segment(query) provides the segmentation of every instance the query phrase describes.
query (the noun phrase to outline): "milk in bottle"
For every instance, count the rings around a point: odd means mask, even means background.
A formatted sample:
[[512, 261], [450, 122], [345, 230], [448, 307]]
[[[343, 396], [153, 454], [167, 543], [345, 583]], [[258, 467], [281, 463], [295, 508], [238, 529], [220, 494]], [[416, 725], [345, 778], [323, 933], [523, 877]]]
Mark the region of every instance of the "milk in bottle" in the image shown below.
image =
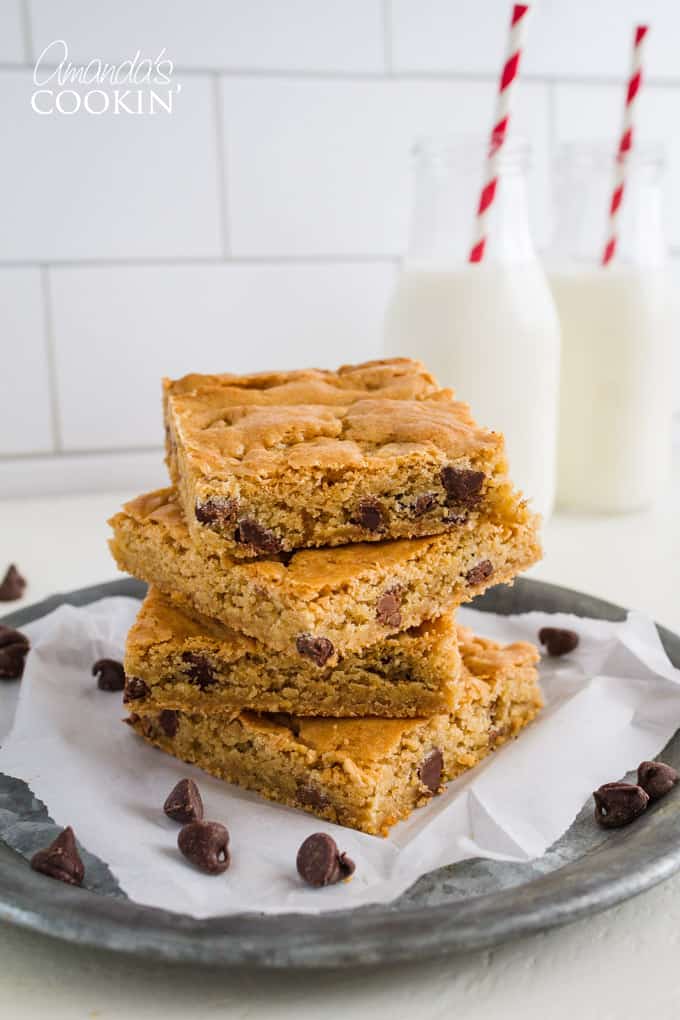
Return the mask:
[[557, 180], [558, 212], [554, 242], [548, 258], [549, 277], [560, 317], [562, 336], [562, 368], [558, 470], [558, 500], [565, 508], [603, 512], [636, 510], [650, 505], [663, 490], [670, 469], [674, 330], [672, 291], [665, 259], [659, 180], [662, 159], [657, 149], [643, 148], [629, 156], [615, 259], [606, 266], [601, 265], [614, 156], [609, 149], [590, 143], [573, 143], [560, 153]]
[[415, 149], [416, 186], [410, 245], [385, 320], [385, 353], [421, 358], [442, 384], [453, 387], [458, 398], [470, 404], [477, 422], [505, 433], [511, 476], [536, 509], [546, 516], [551, 512], [555, 486], [556, 431], [559, 379], [559, 328], [554, 306], [542, 268], [536, 259], [529, 232], [524, 179], [527, 151], [525, 144], [508, 138], [499, 158], [499, 184], [489, 224], [485, 256], [481, 263], [471, 264], [467, 260], [474, 233], [474, 216], [484, 169], [485, 145], [481, 140], [459, 139], [445, 143], [421, 142]]

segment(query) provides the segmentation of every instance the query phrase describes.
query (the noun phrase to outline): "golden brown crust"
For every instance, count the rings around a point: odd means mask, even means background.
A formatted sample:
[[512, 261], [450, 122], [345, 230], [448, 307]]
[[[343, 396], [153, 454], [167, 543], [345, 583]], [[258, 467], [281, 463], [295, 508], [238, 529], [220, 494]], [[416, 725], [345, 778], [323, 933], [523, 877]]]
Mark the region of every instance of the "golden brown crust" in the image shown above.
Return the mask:
[[137, 714], [130, 720], [136, 731], [158, 746], [227, 780], [254, 789], [271, 799], [307, 810], [323, 818], [374, 833], [385, 834], [393, 823], [430, 798], [435, 789], [424, 781], [424, 767], [433, 754], [441, 757], [441, 783], [454, 778], [515, 735], [533, 719], [543, 704], [535, 666], [538, 655], [534, 647], [523, 642], [506, 646], [462, 632], [460, 639], [464, 666], [457, 688], [457, 701], [451, 712], [426, 719], [318, 719], [264, 716], [246, 712], [235, 718], [176, 713], [169, 729], [158, 714]]
[[225, 552], [207, 554], [192, 542], [173, 491], [164, 490], [135, 499], [110, 521], [114, 531], [111, 548], [120, 567], [158, 587], [175, 600], [282, 651], [294, 648], [300, 634], [331, 640], [337, 654], [362, 648], [392, 633], [419, 625], [466, 601], [494, 583], [508, 581], [540, 557], [536, 519], [509, 489], [506, 508], [499, 520], [489, 520], [442, 536], [296, 552], [289, 560], [236, 561]]
[[208, 618], [180, 609], [157, 589], [150, 588], [126, 642], [125, 667], [127, 676], [144, 683], [134, 707], [139, 712], [167, 709], [201, 712], [236, 712], [249, 709], [259, 712], [294, 712], [299, 715], [410, 717], [447, 711], [453, 705], [460, 666], [454, 622], [448, 614], [413, 629], [387, 638], [329, 665], [300, 657], [297, 651], [277, 652]]
[[[441, 389], [418, 361], [394, 359], [341, 368], [336, 372], [313, 370], [249, 375], [187, 376], [175, 382], [164, 380], [168, 465], [181, 497], [188, 524], [196, 540], [213, 544], [217, 535], [235, 557], [245, 557], [295, 549], [441, 533], [458, 525], [460, 517], [493, 500], [495, 485], [506, 473], [502, 435], [476, 426], [467, 405], [454, 400], [451, 390]], [[442, 479], [442, 471], [465, 472], [470, 492]]]

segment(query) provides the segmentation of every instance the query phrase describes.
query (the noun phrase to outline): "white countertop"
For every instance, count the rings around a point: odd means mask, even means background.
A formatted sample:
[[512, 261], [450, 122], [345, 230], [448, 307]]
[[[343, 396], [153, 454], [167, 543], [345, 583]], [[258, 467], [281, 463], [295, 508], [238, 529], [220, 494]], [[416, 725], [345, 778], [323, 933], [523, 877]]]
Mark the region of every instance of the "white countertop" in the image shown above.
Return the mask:
[[[677, 966], [680, 925], [680, 876], [636, 899], [575, 925], [464, 958], [437, 960], [427, 964], [328, 974], [260, 974], [192, 970], [186, 967], [157, 965], [75, 947], [0, 925], [0, 1016], [20, 1020], [49, 1016], [50, 1020], [172, 1018], [199, 1020], [216, 1017], [244, 1018], [386, 1018], [418, 1016], [420, 1020], [455, 1016], [473, 1020], [497, 1017], [548, 1020], [635, 1018], [654, 1014], [656, 1020], [676, 1019], [680, 1013], [680, 971]], [[674, 630], [680, 630], [680, 474], [677, 470], [673, 490], [654, 512], [618, 517], [557, 515], [546, 528], [544, 560], [530, 574], [644, 611]], [[106, 520], [129, 494], [116, 493], [0, 502], [0, 571], [13, 560], [30, 581], [25, 600], [4, 606], [8, 611], [56, 592], [85, 586], [117, 576], [106, 547]]]

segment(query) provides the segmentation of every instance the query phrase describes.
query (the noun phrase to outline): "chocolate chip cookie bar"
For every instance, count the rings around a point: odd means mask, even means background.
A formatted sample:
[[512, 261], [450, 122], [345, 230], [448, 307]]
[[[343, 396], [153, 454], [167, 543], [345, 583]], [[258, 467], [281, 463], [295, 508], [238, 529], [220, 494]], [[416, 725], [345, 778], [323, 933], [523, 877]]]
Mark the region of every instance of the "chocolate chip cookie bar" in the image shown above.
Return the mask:
[[125, 701], [134, 710], [146, 714], [165, 709], [204, 713], [235, 713], [246, 708], [260, 712], [292, 712], [300, 716], [370, 716], [413, 717], [445, 712], [453, 707], [460, 665], [455, 627], [451, 613], [400, 634], [388, 636], [361, 651], [347, 654], [332, 665], [317, 666], [311, 659], [300, 656], [297, 651], [275, 652], [253, 639], [229, 630], [215, 621], [179, 609], [157, 589], [151, 588], [128, 635], [125, 658]]
[[246, 375], [192, 375], [163, 383], [168, 469], [178, 491], [192, 537], [210, 548], [216, 537], [235, 558], [266, 556], [298, 549], [440, 534], [480, 520], [493, 510], [507, 471], [503, 437], [474, 423], [467, 405], [454, 400], [451, 390], [442, 389], [419, 362], [401, 358], [342, 367], [337, 372], [314, 370]]
[[120, 568], [157, 587], [180, 605], [185, 605], [273, 648], [310, 661], [319, 667], [337, 664], [337, 657], [384, 639], [388, 635], [423, 624], [473, 597], [493, 584], [511, 580], [540, 557], [537, 519], [507, 484], [496, 515], [439, 536], [300, 551], [276, 559], [237, 561], [225, 551], [207, 553], [193, 542], [174, 491], [167, 489], [144, 495], [127, 504], [110, 522], [114, 533], [110, 548]]
[[386, 834], [391, 826], [442, 791], [443, 784], [479, 763], [489, 753], [513, 737], [534, 718], [542, 704], [535, 665], [539, 655], [532, 645], [521, 643], [502, 646], [458, 628], [463, 667], [452, 711], [425, 719], [318, 719], [244, 712], [235, 717], [163, 710], [152, 714], [133, 713], [127, 720], [135, 731], [152, 744], [223, 779], [255, 791], [272, 800], [303, 809], [329, 821], [356, 828], [370, 834]]

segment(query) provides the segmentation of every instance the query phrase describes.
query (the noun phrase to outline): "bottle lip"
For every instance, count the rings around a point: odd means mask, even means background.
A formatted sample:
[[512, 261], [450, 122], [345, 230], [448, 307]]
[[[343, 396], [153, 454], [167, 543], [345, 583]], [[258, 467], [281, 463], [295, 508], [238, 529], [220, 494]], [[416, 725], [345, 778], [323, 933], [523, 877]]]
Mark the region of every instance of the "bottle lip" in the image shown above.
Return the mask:
[[478, 170], [483, 167], [489, 158], [493, 157], [499, 171], [526, 170], [530, 164], [531, 146], [526, 137], [514, 133], [507, 136], [500, 147], [494, 148], [494, 139], [487, 134], [464, 133], [452, 133], [444, 135], [422, 135], [417, 137], [411, 149], [411, 154], [414, 161], [437, 168], [454, 168], [466, 170]]
[[557, 148], [557, 163], [566, 164], [585, 169], [592, 168], [613, 167], [619, 158], [625, 159], [627, 165], [635, 167], [647, 167], [661, 169], [666, 165], [666, 149], [664, 143], [659, 140], [649, 139], [634, 142], [632, 147], [623, 157], [619, 157], [617, 150], [617, 143], [610, 140], [582, 138], [562, 143]]

